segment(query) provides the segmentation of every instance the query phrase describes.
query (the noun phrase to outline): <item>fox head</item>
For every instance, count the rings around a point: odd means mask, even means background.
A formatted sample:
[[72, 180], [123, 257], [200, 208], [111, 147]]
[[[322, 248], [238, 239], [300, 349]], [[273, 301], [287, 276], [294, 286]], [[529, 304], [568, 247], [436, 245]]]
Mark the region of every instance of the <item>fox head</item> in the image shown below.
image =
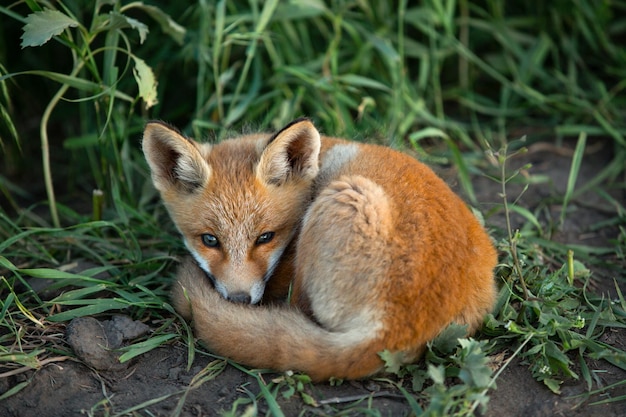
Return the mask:
[[286, 248], [293, 239], [310, 198], [312, 184], [319, 170], [320, 134], [308, 119], [297, 119], [273, 135], [253, 135], [227, 140], [215, 145], [201, 144], [183, 136], [175, 129], [161, 122], [150, 122], [146, 125], [143, 138], [143, 150], [151, 172], [152, 180], [177, 228], [182, 234], [186, 247], [223, 297], [231, 301], [254, 304], [261, 300], [265, 287]]

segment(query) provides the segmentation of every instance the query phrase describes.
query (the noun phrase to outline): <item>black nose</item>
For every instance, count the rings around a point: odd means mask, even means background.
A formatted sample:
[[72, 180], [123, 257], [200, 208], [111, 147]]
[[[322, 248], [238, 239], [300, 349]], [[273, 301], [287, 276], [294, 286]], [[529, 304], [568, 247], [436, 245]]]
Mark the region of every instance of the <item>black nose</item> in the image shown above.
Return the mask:
[[251, 298], [249, 294], [244, 292], [236, 292], [238, 293], [233, 293], [228, 295], [228, 300], [236, 303], [249, 304], [250, 304], [251, 300]]

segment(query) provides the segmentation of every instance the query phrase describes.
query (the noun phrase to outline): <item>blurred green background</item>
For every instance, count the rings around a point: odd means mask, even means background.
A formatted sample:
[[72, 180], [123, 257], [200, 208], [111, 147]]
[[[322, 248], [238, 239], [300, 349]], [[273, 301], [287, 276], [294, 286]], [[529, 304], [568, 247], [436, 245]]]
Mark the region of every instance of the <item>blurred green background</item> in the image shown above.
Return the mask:
[[[30, 0], [1, 7], [0, 70], [3, 74], [0, 93], [2, 161], [0, 175], [4, 207], [18, 211], [19, 201], [45, 200], [44, 179], [49, 177], [48, 194], [67, 204], [96, 188], [104, 191], [109, 206], [115, 198], [137, 207], [145, 177], [139, 149], [142, 126], [147, 119], [161, 119], [180, 127], [185, 133], [201, 139], [214, 140], [232, 132], [276, 129], [298, 116], [310, 116], [324, 133], [378, 141], [398, 147], [411, 145], [425, 156], [424, 147], [442, 143], [448, 146], [431, 151], [455, 156], [457, 165], [466, 164], [460, 153], [495, 148], [526, 135], [529, 141], [544, 140], [555, 144], [584, 132], [589, 136], [605, 137], [612, 142], [616, 158], [624, 159], [626, 124], [626, 2], [603, 0], [513, 1], [491, 0], [477, 1], [457, 0], [394, 1], [340, 0], [151, 2], [89, 1], [46, 2]], [[613, 166], [606, 176], [616, 178], [620, 170]], [[42, 160], [42, 150], [49, 154], [50, 168]]]

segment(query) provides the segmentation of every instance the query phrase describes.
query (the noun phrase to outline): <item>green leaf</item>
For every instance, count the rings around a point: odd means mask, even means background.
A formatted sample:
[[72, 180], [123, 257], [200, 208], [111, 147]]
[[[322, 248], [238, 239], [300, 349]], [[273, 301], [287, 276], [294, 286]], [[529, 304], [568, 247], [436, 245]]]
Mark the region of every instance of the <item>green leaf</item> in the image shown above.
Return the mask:
[[157, 96], [157, 82], [151, 68], [140, 58], [133, 56], [135, 62], [135, 66], [133, 70], [133, 74], [139, 88], [139, 94], [143, 100], [147, 109], [157, 104], [158, 103]]
[[35, 369], [40, 368], [40, 363], [37, 356], [45, 352], [45, 351], [41, 349], [37, 349], [27, 353], [17, 352], [9, 352], [0, 354], [0, 363], [8, 362], [12, 362]]
[[573, 194], [576, 182], [578, 178], [586, 144], [587, 133], [581, 132], [578, 139], [575, 150], [570, 169], [565, 193], [563, 200], [560, 219], [561, 226], [565, 222], [566, 208]]
[[56, 297], [50, 301], [51, 304], [60, 303], [64, 303], [71, 300], [83, 300], [89, 295], [107, 290], [108, 286], [103, 283], [79, 289], [65, 291], [60, 295]]
[[63, 145], [64, 149], [81, 149], [98, 145], [98, 137], [99, 137], [97, 133], [86, 133], [88, 134], [68, 138], [63, 141]]
[[[51, 315], [47, 319], [52, 322], [61, 322], [70, 320], [77, 317], [81, 317], [98, 314], [104, 312], [112, 310], [119, 310], [129, 307], [128, 303], [113, 299], [98, 299], [94, 300], [84, 300], [83, 304], [91, 304], [69, 310], [56, 314]], [[62, 304], [72, 304], [67, 301]]]
[[29, 380], [21, 382], [16, 385], [2, 394], [1, 396], [0, 394], [0, 401], [4, 400], [17, 393], [28, 386], [32, 380], [33, 379], [29, 379]]
[[185, 28], [177, 23], [167, 14], [157, 7], [145, 4], [142, 2], [133, 2], [123, 7], [122, 8], [122, 12], [132, 8], [137, 8], [145, 12], [153, 18], [160, 26], [163, 31], [175, 40], [179, 45], [183, 44], [186, 32]]
[[322, 15], [326, 12], [328, 12], [328, 8], [322, 0], [309, 0], [305, 1], [300, 1], [286, 2], [280, 5], [272, 17], [272, 21], [281, 22], [290, 20], [309, 19]]
[[[19, 136], [18, 132], [12, 120], [11, 115], [4, 105], [0, 104], [0, 118], [3, 122], [6, 130], [17, 146], [20, 147]], [[0, 130], [0, 147], [4, 147], [4, 143], [2, 139], [2, 133]]]
[[[18, 268], [13, 264], [8, 260], [8, 259], [3, 256], [0, 255], [0, 266], [4, 268], [9, 269], [10, 271], [14, 271]], [[1, 246], [0, 249], [3, 249]]]
[[467, 384], [479, 388], [485, 388], [489, 386], [491, 379], [492, 370], [488, 365], [488, 359], [482, 348], [484, 342], [480, 342], [473, 339], [460, 339], [459, 342], [462, 347], [462, 359], [460, 363], [461, 369], [458, 377]]
[[403, 353], [399, 351], [395, 352], [392, 352], [386, 349], [378, 354], [385, 363], [385, 370], [391, 373], [398, 374], [399, 371], [403, 363]]
[[404, 396], [411, 408], [411, 410], [416, 417], [423, 415], [424, 411], [417, 401], [414, 396], [413, 396], [405, 389], [400, 385], [398, 383], [397, 387]]
[[560, 394], [560, 381], [557, 380], [552, 378], [547, 378], [543, 380], [543, 382], [552, 392], [556, 394]]
[[26, 268], [24, 269], [20, 269], [19, 272], [34, 278], [48, 279], [59, 280], [64, 280], [68, 279], [75, 280], [78, 282], [88, 282], [109, 284], [109, 282], [105, 280], [95, 279], [97, 278], [90, 277], [84, 274], [78, 274], [60, 270], [51, 268]]
[[443, 384], [445, 380], [445, 369], [442, 365], [438, 365], [436, 366], [432, 364], [428, 363], [428, 374], [435, 384]]
[[[49, 71], [32, 70], [8, 74], [7, 74], [0, 77], [0, 81], [19, 75], [34, 75], [46, 77], [61, 84], [65, 84], [73, 88], [95, 94], [96, 96], [105, 94], [110, 92], [111, 88], [106, 88], [99, 84], [88, 80], [73, 76]], [[124, 93], [114, 89], [113, 94], [116, 98], [126, 101], [132, 102], [133, 98]]]
[[135, 29], [139, 33], [140, 41], [142, 45], [146, 38], [149, 31], [148, 27], [143, 23], [137, 20], [116, 12], [109, 12], [109, 23], [101, 29], [105, 30], [109, 30], [124, 29], [128, 28]]
[[26, 24], [23, 28], [23, 33], [21, 37], [22, 41], [21, 47], [24, 48], [30, 46], [40, 46], [49, 41], [52, 37], [60, 34], [66, 29], [70, 27], [75, 27], [80, 26], [78, 22], [64, 14], [56, 10], [47, 9], [42, 11], [36, 12], [31, 14], [26, 17]]
[[339, 77], [340, 81], [353, 86], [371, 88], [384, 91], [391, 91], [391, 89], [386, 85], [374, 79], [355, 74], [346, 74]]
[[134, 344], [125, 348], [126, 352], [120, 356], [119, 361], [123, 363], [133, 358], [156, 348], [160, 346], [167, 341], [177, 337], [177, 334], [171, 333], [153, 337], [145, 341]]
[[300, 395], [304, 403], [304, 404], [312, 406], [318, 406], [318, 404], [316, 400], [311, 396], [304, 392], [301, 392]]
[[432, 344], [434, 348], [445, 354], [449, 354], [453, 352], [459, 344], [459, 339], [467, 337], [467, 325], [461, 325], [456, 323], [452, 323], [447, 327], [433, 340]]

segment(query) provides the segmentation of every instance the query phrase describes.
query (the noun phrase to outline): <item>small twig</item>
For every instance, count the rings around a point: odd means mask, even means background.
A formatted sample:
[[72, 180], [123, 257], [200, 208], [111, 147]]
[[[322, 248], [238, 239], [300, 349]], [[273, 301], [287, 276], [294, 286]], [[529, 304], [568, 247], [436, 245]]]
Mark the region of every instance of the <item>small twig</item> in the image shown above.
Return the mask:
[[370, 398], [381, 397], [400, 398], [404, 398], [403, 396], [389, 391], [382, 391], [378, 392], [364, 394], [353, 395], [342, 397], [334, 397], [323, 400], [317, 401], [318, 405], [338, 404], [351, 402]]

